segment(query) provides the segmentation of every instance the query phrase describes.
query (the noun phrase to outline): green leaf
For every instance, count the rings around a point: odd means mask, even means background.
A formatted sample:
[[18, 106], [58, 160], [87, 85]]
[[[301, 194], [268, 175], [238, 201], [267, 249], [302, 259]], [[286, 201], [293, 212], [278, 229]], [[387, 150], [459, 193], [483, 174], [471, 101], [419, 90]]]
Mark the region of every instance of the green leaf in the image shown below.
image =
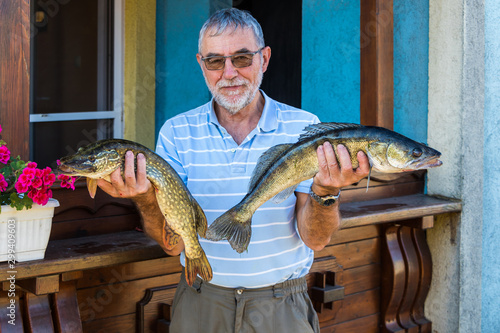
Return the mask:
[[10, 204], [11, 207], [16, 208], [16, 210], [21, 210], [25, 207], [28, 209], [32, 208], [33, 202], [31, 198], [30, 198], [26, 195], [21, 196], [21, 197], [16, 193], [12, 193], [10, 196], [11, 203]]
[[27, 163], [19, 159], [20, 157], [18, 156], [16, 160], [11, 163], [12, 168], [17, 171], [18, 170], [24, 169], [27, 164]]
[[5, 179], [6, 178], [12, 174], [12, 168], [8, 165], [0, 169], [0, 173], [4, 175]]

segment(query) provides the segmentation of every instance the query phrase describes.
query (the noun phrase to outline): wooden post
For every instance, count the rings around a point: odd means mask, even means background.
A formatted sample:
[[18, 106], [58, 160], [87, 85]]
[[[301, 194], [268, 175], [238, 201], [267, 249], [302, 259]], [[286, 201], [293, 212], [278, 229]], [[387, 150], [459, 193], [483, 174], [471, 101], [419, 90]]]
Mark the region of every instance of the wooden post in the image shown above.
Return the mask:
[[30, 76], [30, 0], [13, 1], [0, 0], [0, 97], [0, 124], [3, 130], [0, 136], [8, 145], [13, 157], [19, 155], [24, 159], [29, 159], [29, 98]]
[[361, 98], [360, 103], [360, 116], [361, 124], [366, 125], [380, 126], [393, 130], [393, 0], [361, 0], [360, 27], [360, 76], [360, 94]]

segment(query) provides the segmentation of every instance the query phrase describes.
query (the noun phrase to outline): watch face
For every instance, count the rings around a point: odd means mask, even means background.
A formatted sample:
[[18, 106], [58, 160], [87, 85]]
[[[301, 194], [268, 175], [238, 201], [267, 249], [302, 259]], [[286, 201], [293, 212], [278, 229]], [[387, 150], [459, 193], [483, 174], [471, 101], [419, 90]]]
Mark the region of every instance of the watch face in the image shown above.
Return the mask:
[[332, 205], [337, 201], [334, 199], [329, 199], [325, 200], [323, 204], [324, 206], [328, 206]]
[[325, 206], [329, 206], [334, 204], [338, 199], [340, 195], [340, 190], [339, 193], [336, 195], [329, 195], [322, 197], [318, 196], [311, 188], [309, 194], [311, 197], [321, 205]]

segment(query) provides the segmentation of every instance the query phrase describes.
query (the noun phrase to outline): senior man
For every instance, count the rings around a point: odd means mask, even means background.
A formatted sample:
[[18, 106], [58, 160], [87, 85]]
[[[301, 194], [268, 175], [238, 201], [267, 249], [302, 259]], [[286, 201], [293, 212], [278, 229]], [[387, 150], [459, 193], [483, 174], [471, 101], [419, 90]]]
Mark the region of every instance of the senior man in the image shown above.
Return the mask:
[[[279, 205], [269, 202], [260, 207], [253, 216], [251, 241], [246, 252], [238, 255], [226, 241], [215, 242], [203, 239], [199, 240], [213, 269], [213, 278], [209, 283], [198, 277], [193, 286], [187, 284], [183, 274], [173, 302], [171, 332], [319, 332], [318, 319], [307, 293], [306, 277], [314, 258], [314, 252], [325, 247], [339, 226], [340, 218], [338, 199], [332, 204], [332, 198], [338, 198], [341, 188], [357, 182], [369, 174], [369, 164], [366, 155], [358, 153], [359, 168], [353, 169], [346, 148], [338, 146], [340, 168], [331, 145], [326, 142], [316, 150], [320, 169], [313, 179], [300, 184], [293, 195]], [[251, 175], [261, 154], [274, 145], [295, 142], [306, 126], [320, 122], [315, 115], [273, 100], [259, 89], [271, 58], [271, 48], [265, 45], [262, 31], [258, 22], [247, 12], [232, 8], [216, 12], [204, 24], [199, 35], [199, 49], [196, 57], [208, 87], [213, 96], [211, 101], [195, 109], [180, 114], [166, 121], [159, 133], [157, 152], [176, 170], [205, 212], [209, 224], [241, 200], [246, 193]], [[181, 263], [185, 263], [182, 241], [172, 248], [164, 247], [161, 231], [164, 220], [156, 202], [154, 191], [145, 174], [145, 158], [140, 153], [137, 157], [138, 170], [134, 171], [134, 155], [127, 152], [124, 180], [117, 170], [111, 177], [111, 183], [101, 180], [98, 185], [111, 196], [132, 198], [140, 211], [145, 232], [160, 244], [169, 255], [181, 254]]]

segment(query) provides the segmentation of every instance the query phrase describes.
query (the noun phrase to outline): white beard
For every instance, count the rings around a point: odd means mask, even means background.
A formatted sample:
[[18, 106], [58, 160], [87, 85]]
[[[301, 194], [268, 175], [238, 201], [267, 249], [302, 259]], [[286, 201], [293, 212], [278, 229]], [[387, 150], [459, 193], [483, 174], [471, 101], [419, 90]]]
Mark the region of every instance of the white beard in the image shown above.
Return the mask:
[[[230, 80], [225, 80], [221, 79], [216, 85], [215, 87], [210, 85], [207, 80], [205, 73], [203, 73], [207, 85], [211, 93], [215, 100], [215, 102], [225, 109], [231, 114], [234, 115], [252, 102], [256, 95], [262, 82], [263, 76], [262, 67], [259, 71], [256, 81], [252, 84], [247, 80], [243, 78], [237, 78]], [[219, 94], [219, 89], [223, 87], [234, 86], [238, 86], [242, 85], [244, 90], [242, 96], [235, 96], [240, 92], [232, 92], [227, 95]]]

